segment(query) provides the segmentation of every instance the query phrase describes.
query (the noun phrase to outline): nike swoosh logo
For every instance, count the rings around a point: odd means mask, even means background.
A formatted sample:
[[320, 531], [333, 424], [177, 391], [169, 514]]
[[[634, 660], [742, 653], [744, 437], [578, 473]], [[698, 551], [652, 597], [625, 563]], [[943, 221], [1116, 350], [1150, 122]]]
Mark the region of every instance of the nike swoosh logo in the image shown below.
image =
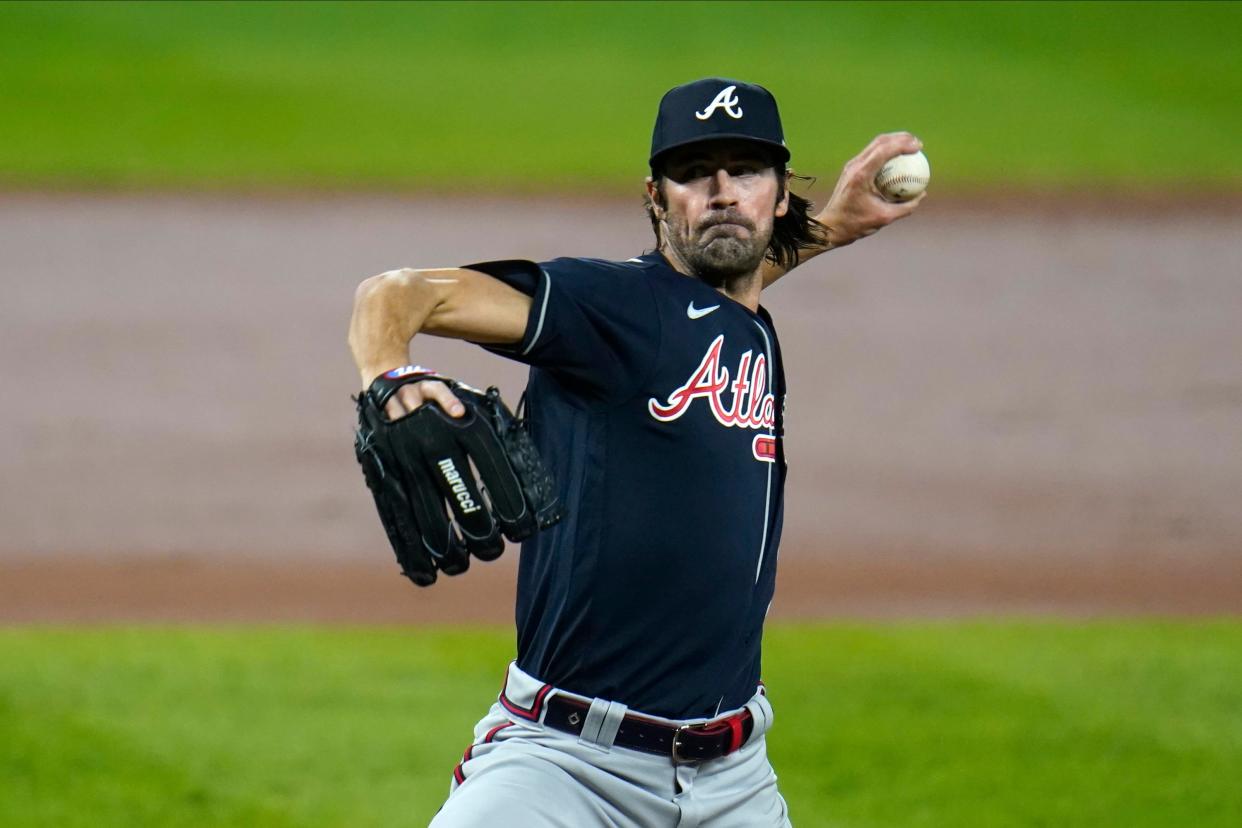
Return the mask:
[[716, 305], [700, 309], [694, 306], [693, 301], [691, 301], [687, 308], [687, 316], [692, 320], [701, 318], [713, 312], [718, 309], [721, 305]]

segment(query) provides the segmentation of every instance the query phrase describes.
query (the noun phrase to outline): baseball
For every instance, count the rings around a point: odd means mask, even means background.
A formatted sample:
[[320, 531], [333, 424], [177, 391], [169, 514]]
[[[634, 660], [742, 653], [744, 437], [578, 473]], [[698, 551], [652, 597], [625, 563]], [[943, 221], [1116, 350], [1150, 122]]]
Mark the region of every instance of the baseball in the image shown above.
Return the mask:
[[887, 161], [876, 176], [875, 183], [880, 192], [887, 200], [899, 202], [909, 201], [925, 191], [930, 179], [930, 169], [928, 160], [922, 151], [895, 156]]

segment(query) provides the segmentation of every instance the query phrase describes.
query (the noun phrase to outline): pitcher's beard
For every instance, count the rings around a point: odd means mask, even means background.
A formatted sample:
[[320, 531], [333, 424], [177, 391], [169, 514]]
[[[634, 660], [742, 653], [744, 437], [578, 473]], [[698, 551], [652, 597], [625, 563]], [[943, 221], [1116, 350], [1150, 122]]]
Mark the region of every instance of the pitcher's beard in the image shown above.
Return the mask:
[[727, 287], [754, 274], [763, 261], [767, 246], [767, 239], [761, 240], [752, 235], [748, 240], [726, 235], [718, 235], [705, 243], [689, 244], [680, 252], [686, 264], [698, 278], [713, 287]]

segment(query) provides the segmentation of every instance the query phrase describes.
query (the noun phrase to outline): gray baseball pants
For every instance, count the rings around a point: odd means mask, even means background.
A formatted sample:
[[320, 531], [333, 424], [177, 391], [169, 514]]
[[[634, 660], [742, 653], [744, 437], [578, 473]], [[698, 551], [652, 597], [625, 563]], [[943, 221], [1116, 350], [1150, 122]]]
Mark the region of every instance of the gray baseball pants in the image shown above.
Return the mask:
[[[777, 788], [777, 779], [767, 759], [764, 735], [772, 723], [772, 707], [761, 690], [745, 705], [754, 719], [754, 730], [745, 745], [730, 755], [701, 763], [676, 764], [669, 758], [613, 745], [610, 740], [627, 708], [617, 703], [585, 698], [549, 687], [510, 664], [501, 698], [475, 727], [474, 740], [454, 772], [449, 797], [430, 828], [727, 828], [790, 828], [786, 805]], [[547, 698], [560, 693], [592, 704], [581, 738], [541, 724]], [[690, 724], [703, 720], [690, 720], [673, 724]]]

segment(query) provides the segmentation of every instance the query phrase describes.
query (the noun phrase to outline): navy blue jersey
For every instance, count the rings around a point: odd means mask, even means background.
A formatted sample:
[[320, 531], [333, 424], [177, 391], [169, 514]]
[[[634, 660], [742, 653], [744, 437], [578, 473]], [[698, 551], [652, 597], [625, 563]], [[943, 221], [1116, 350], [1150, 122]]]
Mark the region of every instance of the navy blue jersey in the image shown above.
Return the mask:
[[541, 264], [515, 261], [470, 265], [533, 296], [524, 340], [513, 346], [488, 349], [531, 365], [526, 404], [534, 440], [551, 467], [567, 510], [566, 519], [522, 545], [517, 594], [518, 667], [544, 681], [580, 694], [619, 701], [636, 710], [672, 718], [708, 717], [746, 703], [758, 684], [762, 625], [772, 597], [782, 520], [785, 465], [781, 434], [784, 382], [776, 333], [766, 309], [755, 313], [697, 279], [675, 272], [658, 252], [623, 262], [564, 258]]

